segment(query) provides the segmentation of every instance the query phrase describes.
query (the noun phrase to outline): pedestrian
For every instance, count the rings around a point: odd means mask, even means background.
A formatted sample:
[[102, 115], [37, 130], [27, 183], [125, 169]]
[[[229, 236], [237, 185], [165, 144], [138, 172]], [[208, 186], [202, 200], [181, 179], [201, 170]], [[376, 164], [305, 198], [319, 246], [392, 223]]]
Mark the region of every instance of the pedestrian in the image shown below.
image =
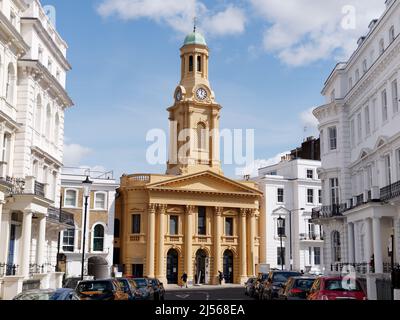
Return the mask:
[[188, 276], [186, 272], [185, 271], [181, 277], [183, 283], [182, 288], [184, 285], [187, 289], [188, 287], [187, 282]]
[[220, 271], [218, 271], [219, 275], [219, 283], [221, 286], [224, 277], [222, 272]]

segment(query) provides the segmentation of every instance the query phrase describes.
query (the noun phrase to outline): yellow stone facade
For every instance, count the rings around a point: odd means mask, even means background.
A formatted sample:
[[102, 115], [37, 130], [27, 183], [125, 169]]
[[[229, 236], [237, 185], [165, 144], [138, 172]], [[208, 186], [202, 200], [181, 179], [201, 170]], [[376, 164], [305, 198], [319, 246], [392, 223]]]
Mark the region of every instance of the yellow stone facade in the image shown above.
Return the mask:
[[[216, 101], [208, 79], [208, 67], [209, 51], [205, 43], [195, 41], [185, 45], [181, 48], [181, 82], [175, 92], [175, 104], [168, 109], [171, 126], [169, 161], [166, 175], [144, 174], [125, 175], [121, 177], [121, 183], [116, 201], [116, 217], [121, 223], [120, 237], [114, 240], [125, 275], [156, 277], [165, 283], [181, 283], [181, 276], [185, 271], [188, 275], [189, 282], [212, 284], [218, 283], [218, 271], [224, 272], [226, 282], [242, 283], [250, 276], [255, 275], [259, 259], [260, 236], [259, 229], [260, 201], [262, 194], [257, 188], [256, 184], [250, 181], [234, 181], [223, 175], [219, 158], [219, 135], [215, 134], [208, 136], [204, 142], [200, 131], [218, 129], [221, 107]], [[183, 129], [192, 129], [199, 136], [192, 136], [187, 140], [179, 135]], [[176, 152], [186, 141], [190, 142], [189, 147], [183, 156]]]

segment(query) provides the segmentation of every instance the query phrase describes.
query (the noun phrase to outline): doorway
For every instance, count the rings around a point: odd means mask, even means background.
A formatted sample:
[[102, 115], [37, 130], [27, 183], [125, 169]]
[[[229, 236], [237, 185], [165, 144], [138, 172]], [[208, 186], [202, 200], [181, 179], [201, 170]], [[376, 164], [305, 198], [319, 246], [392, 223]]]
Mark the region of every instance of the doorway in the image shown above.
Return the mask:
[[175, 249], [171, 249], [168, 251], [167, 258], [167, 280], [168, 284], [178, 284], [178, 253]]
[[233, 254], [231, 250], [227, 250], [224, 252], [223, 259], [223, 271], [224, 275], [225, 283], [233, 283]]
[[207, 254], [204, 250], [201, 249], [197, 251], [196, 256], [196, 269], [195, 280], [197, 284], [204, 284], [208, 283], [209, 263], [208, 255]]

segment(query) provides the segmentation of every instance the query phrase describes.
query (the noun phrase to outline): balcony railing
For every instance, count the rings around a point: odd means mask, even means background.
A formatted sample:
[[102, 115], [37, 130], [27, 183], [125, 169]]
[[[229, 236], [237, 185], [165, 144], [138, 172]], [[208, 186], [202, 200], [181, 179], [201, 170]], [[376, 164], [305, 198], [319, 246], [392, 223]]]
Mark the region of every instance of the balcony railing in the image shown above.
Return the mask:
[[34, 190], [34, 194], [37, 196], [45, 197], [45, 184], [41, 183], [37, 181], [35, 181]]
[[387, 201], [399, 196], [400, 196], [400, 181], [380, 189], [380, 195], [381, 201]]
[[300, 240], [301, 240], [305, 241], [303, 240], [318, 241], [323, 240], [323, 237], [321, 235], [314, 233], [301, 233], [300, 235], [299, 233]]
[[333, 263], [335, 264], [331, 264], [331, 271], [334, 272], [342, 272], [342, 271], [347, 273], [348, 272], [354, 271], [359, 274], [366, 274], [368, 271], [368, 263]]
[[18, 270], [19, 266], [14, 264], [12, 264], [0, 263], [0, 277], [9, 276], [14, 276], [18, 274]]
[[335, 205], [325, 206], [319, 207], [312, 209], [312, 219], [330, 218], [335, 217], [341, 217], [344, 212], [345, 212], [347, 208], [346, 204], [341, 204], [339, 205]]
[[49, 207], [48, 210], [48, 219], [54, 222], [56, 222], [69, 225], [70, 226], [74, 226], [74, 215], [71, 213], [63, 211], [59, 211], [61, 210], [59, 208]]
[[356, 206], [362, 205], [364, 202], [364, 196], [365, 195], [361, 194], [357, 196], [356, 199]]

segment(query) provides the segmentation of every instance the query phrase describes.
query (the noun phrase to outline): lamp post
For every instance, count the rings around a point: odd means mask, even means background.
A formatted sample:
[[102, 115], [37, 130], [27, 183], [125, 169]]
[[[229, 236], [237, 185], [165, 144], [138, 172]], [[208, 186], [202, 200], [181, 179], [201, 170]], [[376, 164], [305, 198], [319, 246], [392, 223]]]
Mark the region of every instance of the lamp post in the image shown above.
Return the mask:
[[281, 269], [284, 270], [284, 265], [283, 261], [284, 259], [283, 252], [283, 248], [282, 237], [283, 237], [285, 233], [284, 229], [284, 220], [280, 215], [278, 219], [277, 218], [278, 228], [278, 235], [280, 238], [280, 255]]
[[83, 192], [85, 200], [85, 202], [84, 206], [85, 206], [84, 213], [84, 217], [83, 238], [82, 253], [81, 272], [81, 280], [83, 280], [84, 274], [85, 251], [86, 239], [86, 233], [87, 217], [88, 201], [90, 194], [90, 188], [93, 182], [89, 179], [88, 175], [85, 180], [82, 182], [83, 188]]
[[292, 247], [292, 220], [291, 215], [292, 217], [292, 212], [299, 211], [303, 211], [306, 209], [304, 208], [299, 208], [301, 209], [288, 210], [289, 212], [289, 239], [290, 257], [290, 268], [291, 272], [293, 268], [293, 264]]

